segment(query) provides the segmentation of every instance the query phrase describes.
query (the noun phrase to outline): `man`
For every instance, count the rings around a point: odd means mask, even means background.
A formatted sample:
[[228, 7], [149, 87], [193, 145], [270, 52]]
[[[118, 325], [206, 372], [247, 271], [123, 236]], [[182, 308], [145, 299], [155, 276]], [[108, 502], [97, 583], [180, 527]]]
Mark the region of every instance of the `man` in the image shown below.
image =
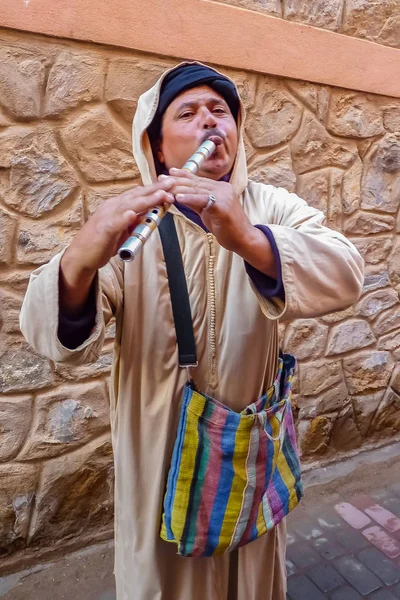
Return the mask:
[[[281, 600], [285, 599], [285, 521], [257, 540], [239, 549], [238, 553], [197, 559], [178, 557], [175, 546], [160, 540], [161, 509], [179, 415], [182, 392], [187, 380], [186, 370], [178, 367], [176, 337], [164, 257], [158, 233], [152, 235], [138, 258], [125, 265], [114, 255], [142, 214], [155, 205], [169, 203], [179, 238], [190, 301], [198, 363], [191, 373], [198, 389], [240, 412], [270, 387], [276, 374], [278, 355], [278, 320], [316, 316], [349, 306], [358, 299], [363, 281], [363, 262], [353, 245], [338, 233], [322, 226], [324, 215], [285, 190], [248, 181], [243, 140], [244, 112], [232, 81], [199, 63], [186, 63], [166, 73], [157, 84], [140, 98], [133, 126], [134, 153], [144, 185], [105, 202], [87, 222], [66, 251], [33, 273], [22, 309], [20, 326], [27, 340], [39, 352], [53, 360], [79, 364], [96, 360], [101, 352], [107, 322], [114, 314], [117, 323], [111, 395], [111, 418], [116, 480], [115, 508], [117, 600]], [[203, 141], [211, 137], [220, 145], [195, 176], [179, 169]]]

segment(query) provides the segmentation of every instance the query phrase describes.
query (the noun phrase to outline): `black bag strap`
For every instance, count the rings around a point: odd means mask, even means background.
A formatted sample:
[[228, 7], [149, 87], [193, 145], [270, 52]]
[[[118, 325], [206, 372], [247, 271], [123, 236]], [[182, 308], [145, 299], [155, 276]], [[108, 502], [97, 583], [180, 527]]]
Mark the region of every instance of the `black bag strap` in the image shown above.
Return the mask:
[[166, 213], [159, 226], [159, 231], [165, 259], [175, 326], [177, 339], [179, 360], [179, 367], [197, 366], [197, 360], [191, 312], [188, 293], [181, 252], [178, 238], [173, 216], [171, 213]]

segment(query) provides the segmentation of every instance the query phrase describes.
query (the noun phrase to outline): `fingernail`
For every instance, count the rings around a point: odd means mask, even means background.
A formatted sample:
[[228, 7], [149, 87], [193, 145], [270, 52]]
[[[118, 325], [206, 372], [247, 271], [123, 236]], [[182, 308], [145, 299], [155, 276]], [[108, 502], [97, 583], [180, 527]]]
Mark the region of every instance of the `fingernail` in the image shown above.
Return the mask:
[[184, 197], [184, 195], [182, 194], [177, 194], [175, 197], [178, 201], [183, 199]]
[[162, 174], [160, 176], [159, 174], [158, 180], [165, 179], [169, 176], [166, 176], [168, 175]]
[[175, 173], [179, 171], [179, 169], [177, 168], [171, 168], [169, 171], [170, 173], [175, 172]]
[[173, 195], [174, 194], [167, 193], [167, 197], [171, 200], [174, 201], [175, 199]]

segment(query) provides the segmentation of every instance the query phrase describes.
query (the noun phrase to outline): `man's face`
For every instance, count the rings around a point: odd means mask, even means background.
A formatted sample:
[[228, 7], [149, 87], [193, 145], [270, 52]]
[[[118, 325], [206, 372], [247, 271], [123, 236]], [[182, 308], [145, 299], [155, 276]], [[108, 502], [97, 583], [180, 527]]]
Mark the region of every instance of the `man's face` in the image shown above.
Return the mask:
[[157, 152], [157, 159], [169, 169], [172, 167], [181, 168], [187, 160], [197, 149], [204, 140], [214, 136], [222, 138], [222, 142], [211, 157], [203, 164], [201, 169], [197, 174], [211, 179], [218, 180], [231, 171], [235, 160], [238, 146], [238, 138], [237, 125], [225, 100], [216, 92], [207, 86], [200, 86], [184, 92], [169, 105], [164, 115], [162, 127], [162, 139]]

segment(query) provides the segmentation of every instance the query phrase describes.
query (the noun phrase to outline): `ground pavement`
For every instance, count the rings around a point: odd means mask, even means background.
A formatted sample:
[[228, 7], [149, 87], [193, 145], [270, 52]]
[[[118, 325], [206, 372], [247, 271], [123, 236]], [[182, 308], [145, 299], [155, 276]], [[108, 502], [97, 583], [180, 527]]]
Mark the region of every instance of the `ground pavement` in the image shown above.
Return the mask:
[[[373, 600], [398, 600], [400, 596], [400, 443], [379, 450], [371, 451], [324, 468], [309, 468], [304, 475], [306, 497], [288, 519], [288, 546], [287, 557], [288, 579], [288, 600], [358, 600], [362, 598]], [[115, 600], [113, 576], [113, 543], [107, 541], [49, 562], [34, 565], [22, 571], [0, 577], [0, 600]]]
[[[324, 485], [306, 489], [305, 502], [288, 518], [288, 546], [287, 550], [288, 596], [289, 600], [358, 600], [365, 598], [372, 600], [398, 600], [400, 596], [400, 461], [396, 458], [374, 464], [359, 466], [343, 480], [335, 478]], [[318, 475], [313, 474], [314, 481]]]

